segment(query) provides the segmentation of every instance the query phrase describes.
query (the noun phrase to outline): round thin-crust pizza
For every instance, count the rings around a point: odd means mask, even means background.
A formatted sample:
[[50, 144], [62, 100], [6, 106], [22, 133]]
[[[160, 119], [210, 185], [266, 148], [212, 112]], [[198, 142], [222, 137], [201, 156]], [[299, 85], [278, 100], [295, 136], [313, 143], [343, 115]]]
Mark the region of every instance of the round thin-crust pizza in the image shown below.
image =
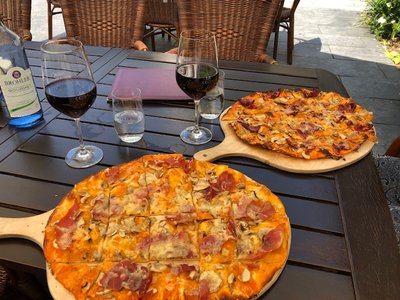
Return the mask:
[[348, 154], [357, 150], [366, 141], [377, 142], [374, 128], [372, 123], [373, 114], [362, 107], [351, 99], [342, 96], [334, 92], [324, 92], [316, 90], [302, 89], [291, 90], [286, 89], [275, 91], [257, 92], [244, 97], [235, 102], [221, 119], [223, 121], [228, 121], [239, 138], [250, 145], [255, 145], [293, 157], [305, 159], [315, 159], [328, 158], [339, 159]]
[[263, 185], [224, 165], [185, 159], [180, 154], [147, 155], [137, 160], [101, 171], [77, 184], [63, 199], [51, 215], [45, 230], [44, 251], [46, 259], [55, 278], [78, 299], [247, 299], [256, 298], [276, 280], [286, 263], [290, 246], [290, 225], [283, 205], [279, 198]]

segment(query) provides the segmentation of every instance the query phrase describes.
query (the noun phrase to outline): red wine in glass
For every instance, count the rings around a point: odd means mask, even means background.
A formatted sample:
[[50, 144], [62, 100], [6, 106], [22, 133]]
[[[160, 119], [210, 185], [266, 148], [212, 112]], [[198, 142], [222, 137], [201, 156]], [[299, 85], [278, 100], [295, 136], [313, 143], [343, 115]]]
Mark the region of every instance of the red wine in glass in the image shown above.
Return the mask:
[[51, 40], [46, 42], [41, 46], [42, 56], [41, 68], [45, 94], [50, 104], [60, 112], [74, 119], [76, 125], [79, 141], [79, 146], [68, 151], [65, 158], [66, 163], [73, 168], [86, 168], [95, 165], [103, 158], [103, 151], [94, 145], [84, 145], [82, 132], [80, 124], [80, 118], [91, 106], [96, 98], [96, 85], [93, 79], [93, 75], [85, 52], [82, 43], [75, 39], [67, 39]]
[[199, 103], [201, 98], [205, 96], [208, 91], [215, 87], [218, 82], [218, 62], [216, 40], [215, 35], [210, 32], [199, 30], [190, 30], [182, 32], [180, 36], [178, 50], [176, 66], [176, 81], [179, 87], [189, 96], [193, 98], [195, 105], [195, 124], [183, 130], [180, 135], [181, 139], [188, 144], [197, 145], [204, 144], [211, 140], [212, 134], [210, 130], [204, 127], [199, 126]]
[[68, 78], [54, 81], [48, 84], [45, 88], [45, 95], [50, 104], [56, 109], [62, 113], [72, 118], [79, 118], [91, 107], [96, 97], [96, 84], [92, 80], [85, 78]]
[[176, 80], [179, 87], [189, 96], [194, 99], [200, 99], [205, 96], [208, 91], [215, 87], [218, 81], [218, 69], [211, 65], [206, 64], [202, 63], [196, 64], [184, 64], [177, 67], [176, 72]]

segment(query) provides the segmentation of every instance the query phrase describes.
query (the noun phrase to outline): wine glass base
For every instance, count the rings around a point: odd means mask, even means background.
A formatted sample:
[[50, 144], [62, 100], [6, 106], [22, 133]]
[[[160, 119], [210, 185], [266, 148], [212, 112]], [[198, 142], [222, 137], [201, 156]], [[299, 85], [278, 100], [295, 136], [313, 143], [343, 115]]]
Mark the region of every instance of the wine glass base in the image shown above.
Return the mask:
[[212, 137], [212, 134], [210, 130], [204, 127], [200, 127], [196, 128], [194, 125], [183, 130], [180, 135], [181, 138], [185, 143], [193, 145], [199, 145], [204, 144], [210, 141]]
[[96, 164], [102, 160], [103, 156], [103, 151], [99, 148], [95, 146], [88, 145], [85, 146], [85, 150], [81, 151], [80, 147], [72, 148], [67, 154], [65, 158], [65, 163], [72, 168], [87, 168], [92, 166]]

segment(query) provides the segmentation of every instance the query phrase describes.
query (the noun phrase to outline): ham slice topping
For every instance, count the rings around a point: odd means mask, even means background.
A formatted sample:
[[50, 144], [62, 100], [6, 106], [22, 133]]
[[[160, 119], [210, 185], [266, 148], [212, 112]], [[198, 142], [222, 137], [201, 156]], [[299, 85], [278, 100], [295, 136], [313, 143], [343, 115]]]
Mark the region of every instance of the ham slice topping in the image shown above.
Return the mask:
[[155, 163], [155, 165], [159, 167], [162, 166], [166, 166], [164, 165], [171, 167], [179, 167], [183, 168], [186, 173], [188, 173], [191, 171], [193, 162], [191, 160], [189, 161], [186, 160], [182, 157], [176, 157], [173, 156], [158, 160]]
[[298, 134], [302, 137], [305, 138], [309, 135], [310, 135], [317, 131], [321, 129], [320, 127], [315, 125], [315, 124], [310, 123], [302, 122], [298, 128], [297, 129]]
[[306, 98], [317, 97], [319, 94], [319, 90], [315, 89], [310, 90], [308, 89], [301, 89], [301, 90]]
[[164, 217], [170, 222], [171, 222], [175, 225], [181, 224], [185, 224], [192, 223], [195, 216], [194, 214], [190, 214], [195, 212], [195, 210], [194, 206], [190, 205], [190, 213], [179, 214], [166, 216]]
[[255, 108], [254, 102], [255, 101], [250, 99], [244, 98], [242, 98], [239, 100], [241, 105], [247, 108], [251, 109]]
[[285, 225], [281, 224], [275, 228], [271, 230], [266, 234], [263, 236], [262, 240], [262, 244], [260, 248], [256, 253], [247, 256], [248, 259], [257, 259], [261, 258], [267, 253], [271, 252], [280, 248], [283, 242], [284, 232], [284, 226]]
[[210, 184], [205, 190], [205, 196], [208, 201], [210, 201], [217, 195], [225, 191], [231, 191], [234, 189], [235, 185], [234, 179], [233, 175], [228, 172], [225, 171], [219, 175], [216, 182]]
[[66, 215], [61, 219], [59, 221], [57, 224], [58, 227], [67, 228], [68, 228], [75, 224], [78, 216], [78, 209], [79, 207], [77, 201], [74, 201], [73, 205], [71, 207]]
[[261, 126], [259, 125], [251, 125], [242, 120], [239, 119], [238, 122], [239, 123], [245, 128], [248, 130], [248, 131], [257, 133], [259, 130]]
[[263, 220], [267, 220], [268, 219], [274, 215], [275, 211], [274, 207], [268, 202], [261, 203], [263, 202], [260, 201], [252, 201], [248, 206], [246, 212], [248, 217], [252, 218], [254, 220], [259, 219]]
[[208, 282], [205, 280], [201, 280], [199, 284], [199, 300], [207, 300], [209, 296], [210, 292], [209, 285], [208, 287]]
[[300, 110], [299, 110], [298, 106], [294, 105], [293, 105], [286, 107], [284, 111], [283, 112], [287, 115], [289, 115], [294, 116], [298, 114]]
[[63, 250], [69, 248], [72, 243], [72, 233], [77, 226], [77, 222], [79, 217], [79, 212], [78, 208], [79, 208], [77, 201], [74, 201], [74, 203], [71, 207], [66, 215], [55, 224], [56, 236], [57, 245]]
[[368, 131], [374, 126], [370, 123], [366, 123], [368, 124], [357, 124], [354, 126], [354, 130], [363, 132]]
[[342, 112], [354, 112], [357, 106], [356, 103], [352, 102], [350, 102], [348, 103], [339, 105], [338, 108], [339, 111]]
[[266, 220], [273, 216], [275, 212], [274, 208], [270, 202], [263, 202], [257, 199], [250, 197], [242, 197], [238, 202], [238, 208], [236, 212], [235, 218], [240, 219], [245, 218], [249, 218], [253, 220], [261, 219], [262, 220]]
[[346, 141], [340, 141], [342, 142], [335, 143], [333, 144], [333, 148], [335, 152], [335, 153], [339, 154], [341, 150], [349, 150], [350, 148], [350, 144]]
[[208, 235], [201, 240], [200, 245], [200, 249], [201, 253], [205, 255], [210, 254], [217, 253], [221, 252], [221, 249], [224, 243], [224, 240], [222, 236], [218, 235]]
[[196, 271], [196, 267], [193, 265], [184, 264], [180, 264], [171, 267], [171, 272], [176, 275], [187, 274], [192, 273], [190, 272]]
[[127, 289], [131, 291], [137, 291], [140, 293], [144, 293], [148, 288], [151, 282], [151, 274], [148, 268], [139, 265], [132, 262], [128, 260], [124, 260], [113, 266], [101, 279], [100, 283], [104, 288], [109, 289], [116, 291], [120, 290], [123, 288]]
[[334, 117], [334, 121], [337, 123], [339, 123], [343, 121], [347, 120], [347, 118], [344, 114], [340, 113], [338, 115], [337, 113]]
[[120, 168], [113, 166], [115, 167], [111, 167], [108, 171], [108, 179], [111, 184], [116, 182], [120, 180]]
[[108, 219], [108, 204], [106, 200], [102, 199], [96, 199], [94, 202], [93, 208], [92, 209], [93, 219], [96, 221], [101, 221], [106, 222]]
[[276, 90], [278, 91], [274, 91], [267, 93], [271, 96], [270, 97], [274, 99], [279, 97], [281, 93], [281, 90]]
[[267, 233], [263, 238], [262, 250], [266, 252], [270, 252], [273, 251], [277, 249], [281, 246], [283, 242], [284, 230], [284, 225], [281, 224]]

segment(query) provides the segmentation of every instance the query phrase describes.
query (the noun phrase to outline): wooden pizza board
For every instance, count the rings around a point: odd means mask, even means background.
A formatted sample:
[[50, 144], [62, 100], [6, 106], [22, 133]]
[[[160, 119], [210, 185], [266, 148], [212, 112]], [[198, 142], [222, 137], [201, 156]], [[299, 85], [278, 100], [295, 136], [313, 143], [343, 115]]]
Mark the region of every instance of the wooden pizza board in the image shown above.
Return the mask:
[[[39, 245], [43, 250], [44, 235], [45, 229], [49, 218], [53, 211], [53, 210], [48, 211], [48, 212], [35, 216], [24, 218], [0, 218], [0, 238], [5, 238], [14, 237], [27, 239], [32, 241]], [[68, 290], [63, 287], [53, 275], [48, 264], [46, 262], [46, 272], [49, 290], [53, 298], [63, 300], [73, 300], [76, 298]]]
[[[27, 239], [32, 241], [39, 245], [43, 250], [44, 235], [45, 229], [49, 218], [53, 211], [51, 210], [47, 212], [36, 216], [24, 218], [4, 218], [0, 217], [0, 238], [9, 238], [14, 237]], [[73, 300], [75, 299], [74, 295], [63, 286], [54, 276], [51, 271], [50, 267], [46, 261], [46, 271], [48, 287], [52, 297], [56, 300]], [[261, 297], [275, 282], [279, 277], [285, 266], [289, 255], [291, 244], [291, 231], [289, 231], [288, 244], [288, 254], [282, 267], [278, 270], [275, 273], [271, 280], [265, 285], [256, 298]], [[291, 229], [289, 224], [289, 230]]]
[[213, 161], [220, 158], [232, 156], [239, 156], [246, 157], [257, 160], [276, 168], [286, 171], [296, 173], [319, 173], [333, 171], [350, 165], [365, 157], [372, 149], [375, 143], [368, 141], [364, 142], [360, 148], [356, 151], [347, 155], [341, 159], [337, 160], [329, 158], [324, 159], [310, 160], [295, 158], [259, 147], [250, 145], [242, 141], [236, 134], [233, 128], [229, 125], [229, 121], [223, 121], [221, 117], [230, 109], [228, 108], [220, 115], [220, 125], [225, 135], [224, 140], [218, 145], [212, 148], [200, 151], [194, 154], [194, 158], [201, 161]]

